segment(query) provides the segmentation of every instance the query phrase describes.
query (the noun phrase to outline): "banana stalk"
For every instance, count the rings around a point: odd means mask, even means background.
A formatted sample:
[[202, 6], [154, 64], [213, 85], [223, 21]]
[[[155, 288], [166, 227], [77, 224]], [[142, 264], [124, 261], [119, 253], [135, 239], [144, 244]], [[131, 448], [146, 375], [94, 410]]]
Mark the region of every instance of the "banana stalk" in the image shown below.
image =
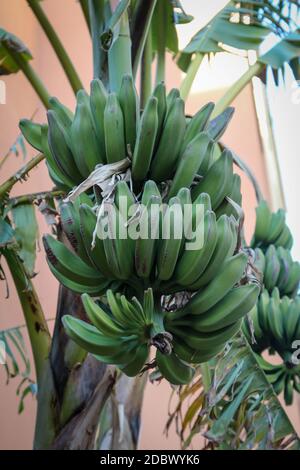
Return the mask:
[[181, 84], [180, 89], [180, 94], [182, 99], [186, 101], [191, 90], [193, 82], [196, 76], [200, 66], [204, 57], [204, 55], [200, 53], [196, 53], [194, 58], [190, 64], [185, 77]]
[[83, 85], [77, 73], [77, 72], [56, 32], [52, 25], [49, 21], [47, 17], [42, 8], [39, 0], [27, 0], [28, 3], [48, 38], [63, 68], [67, 76], [71, 86], [75, 94], [76, 94], [78, 90], [83, 88]]
[[42, 377], [47, 361], [50, 349], [51, 338], [46, 320], [38, 297], [32, 282], [25, 272], [23, 264], [15, 252], [11, 249], [4, 249], [3, 253], [14, 281], [22, 308], [26, 323], [33, 354], [38, 385], [41, 381]]

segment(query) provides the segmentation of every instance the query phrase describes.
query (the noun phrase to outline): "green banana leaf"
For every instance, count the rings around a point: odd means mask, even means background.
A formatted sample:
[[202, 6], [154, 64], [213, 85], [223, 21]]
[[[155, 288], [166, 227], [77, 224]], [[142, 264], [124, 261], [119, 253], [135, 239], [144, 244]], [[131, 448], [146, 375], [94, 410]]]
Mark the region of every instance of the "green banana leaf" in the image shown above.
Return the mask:
[[29, 50], [23, 43], [19, 38], [12, 34], [1, 28], [0, 29], [0, 75], [6, 75], [18, 72], [20, 68], [16, 62], [14, 58], [16, 54], [26, 62], [31, 60], [32, 56]]
[[293, 60], [295, 60], [300, 57], [300, 33], [296, 32], [290, 34], [285, 38], [284, 38], [272, 47], [269, 51], [264, 54], [259, 56], [258, 60], [263, 63], [270, 66], [275, 69], [281, 68], [285, 63], [289, 63]]
[[10, 225], [1, 217], [0, 218], [0, 248], [2, 247], [6, 247], [7, 245], [15, 243], [15, 235], [14, 231]]
[[24, 264], [27, 272], [29, 276], [33, 276], [36, 258], [36, 251], [38, 235], [39, 235], [36, 217], [35, 208], [33, 204], [28, 203], [18, 205], [12, 208], [12, 214], [14, 222], [15, 236], [20, 248], [18, 253]]
[[[158, 0], [153, 14], [151, 26], [152, 48], [153, 52], [157, 52], [163, 47], [174, 53], [178, 53], [178, 38], [175, 23], [172, 1]], [[164, 44], [161, 44], [162, 40]]]
[[0, 331], [0, 340], [2, 343], [2, 347], [5, 352], [6, 357], [0, 359], [6, 359], [3, 365], [6, 375], [7, 384], [13, 378], [19, 377], [21, 380], [16, 389], [16, 393], [19, 398], [18, 413], [22, 413], [24, 409], [24, 399], [29, 394], [36, 395], [37, 391], [36, 385], [31, 378], [31, 366], [29, 356], [21, 330], [21, 326]]
[[205, 394], [201, 377], [192, 383], [182, 388], [178, 393], [178, 401], [167, 423], [167, 430], [173, 421], [177, 421], [181, 440], [183, 448], [187, 448], [199, 433], [205, 437], [207, 441], [206, 447], [214, 449], [233, 449], [237, 450], [254, 449], [300, 449], [300, 441], [293, 427], [262, 370], [261, 370], [249, 345], [243, 336], [239, 335], [229, 342], [225, 351], [216, 358], [208, 363], [211, 376], [211, 385]]
[[[299, 76], [299, 65], [300, 49], [299, 45], [300, 37], [300, 33], [294, 29], [296, 22], [293, 17], [283, 13], [289, 2], [285, 1], [281, 5], [273, 3], [271, 0], [263, 2], [238, 2], [234, 0], [230, 2], [212, 18], [212, 20], [193, 37], [190, 42], [181, 53], [177, 56], [177, 64], [184, 71], [186, 71], [192, 58], [193, 53], [198, 52], [203, 54], [216, 53], [226, 50], [226, 45], [241, 50], [256, 50], [258, 55], [258, 60], [276, 70], [283, 67], [284, 64], [289, 63], [297, 80]], [[263, 42], [271, 32], [278, 39], [277, 44], [264, 54], [260, 54], [260, 48]], [[236, 21], [246, 17], [251, 18], [251, 22], [248, 24]]]

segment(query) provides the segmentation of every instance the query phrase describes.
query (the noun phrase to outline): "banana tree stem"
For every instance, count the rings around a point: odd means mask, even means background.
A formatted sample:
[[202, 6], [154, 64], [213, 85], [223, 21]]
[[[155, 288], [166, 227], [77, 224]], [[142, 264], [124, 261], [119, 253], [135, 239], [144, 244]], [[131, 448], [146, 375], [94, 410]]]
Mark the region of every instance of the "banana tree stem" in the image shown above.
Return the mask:
[[221, 99], [217, 102], [211, 117], [213, 119], [225, 110], [252, 79], [254, 76], [258, 75], [262, 72], [266, 65], [258, 61], [255, 64], [251, 65], [245, 73], [230, 87]]
[[165, 80], [165, 50], [164, 48], [160, 48], [162, 49], [158, 51], [157, 58], [156, 80], [156, 84], [157, 84]]
[[141, 82], [141, 107], [144, 108], [147, 101], [151, 93], [152, 87], [152, 42], [151, 35], [148, 35], [145, 45], [142, 57], [141, 66], [141, 78], [140, 76]]
[[89, 13], [89, 9], [88, 0], [79, 0], [80, 5], [87, 25], [90, 32], [91, 32], [90, 19]]
[[24, 316], [29, 336], [33, 354], [37, 378], [37, 382], [39, 385], [45, 367], [47, 363], [51, 343], [51, 339], [46, 319], [36, 292], [31, 280], [26, 273], [23, 265], [17, 254], [11, 249], [4, 249], [3, 253], [7, 263], [17, 290]]
[[181, 84], [180, 89], [180, 94], [182, 99], [186, 101], [188, 97], [199, 68], [201, 64], [204, 57], [205, 56], [201, 53], [196, 53], [196, 54], [194, 58], [191, 62], [189, 66], [185, 77]]
[[77, 91], [83, 88], [83, 85], [70, 58], [65, 49], [56, 32], [51, 24], [48, 19], [42, 8], [39, 0], [27, 0], [28, 3], [44, 31], [54, 50], [66, 74], [72, 88], [76, 95]]
[[201, 368], [202, 380], [203, 386], [206, 393], [208, 392], [211, 386], [211, 373], [209, 368], [209, 364], [207, 361], [206, 363], [202, 363], [200, 367]]
[[[134, 26], [131, 28], [136, 31], [141, 31], [140, 35], [136, 38], [132, 37], [132, 46], [133, 68], [133, 75], [134, 79], [136, 78], [138, 67], [140, 63], [149, 33], [154, 10], [157, 4], [157, 0], [147, 0], [147, 2], [142, 2], [135, 19]], [[142, 22], [142, 27], [139, 26]]]

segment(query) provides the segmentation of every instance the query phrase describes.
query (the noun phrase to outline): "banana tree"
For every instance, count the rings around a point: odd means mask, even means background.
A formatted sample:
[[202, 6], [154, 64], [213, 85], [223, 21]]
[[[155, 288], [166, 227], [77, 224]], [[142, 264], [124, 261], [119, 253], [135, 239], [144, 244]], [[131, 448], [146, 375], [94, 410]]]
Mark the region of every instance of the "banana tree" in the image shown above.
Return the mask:
[[[23, 72], [47, 109], [48, 125], [38, 125], [29, 120], [21, 120], [20, 127], [25, 138], [40, 153], [0, 186], [1, 214], [1, 252], [11, 272], [21, 303], [34, 357], [38, 390], [38, 406], [34, 447], [56, 449], [135, 449], [138, 441], [142, 400], [148, 369], [157, 368], [151, 375], [154, 379], [166, 378], [170, 383], [180, 385], [193, 379], [196, 363], [204, 380], [210, 381], [208, 360], [223, 351], [226, 343], [240, 329], [241, 319], [254, 305], [258, 296], [257, 273], [242, 245], [243, 214], [241, 209], [240, 179], [233, 172], [233, 162], [247, 171], [255, 185], [257, 194], [262, 195], [254, 178], [240, 158], [218, 143], [232, 116], [231, 102], [254, 75], [260, 75], [267, 64], [276, 70], [289, 62], [296, 75], [299, 56], [299, 33], [282, 27], [282, 21], [291, 26], [293, 15], [287, 15], [281, 2], [230, 2], [179, 54], [176, 24], [192, 21], [179, 2], [120, 0], [114, 10], [108, 0], [81, 0], [80, 4], [91, 35], [94, 71], [90, 97], [85, 92], [79, 77], [61, 41], [38, 0], [26, 0], [53, 47], [77, 98], [75, 115], [49, 93], [30, 64], [33, 56], [20, 40], [4, 30], [0, 31], [1, 74]], [[115, 205], [119, 214], [122, 210], [117, 200], [124, 196], [131, 207], [144, 202], [146, 208], [162, 199], [168, 203], [167, 213], [178, 200], [181, 205], [197, 199], [205, 208], [204, 224], [205, 250], [196, 256], [193, 251], [183, 253], [182, 240], [174, 239], [159, 244], [159, 260], [156, 265], [157, 244], [141, 240], [134, 245], [123, 241], [101, 243], [103, 201]], [[210, 102], [191, 119], [185, 117], [184, 104], [204, 54], [220, 52], [225, 44], [238, 49], [257, 49], [274, 28], [281, 41], [265, 54], [258, 54], [257, 61], [214, 107]], [[37, 236], [33, 207], [35, 201], [50, 220], [56, 237], [45, 236], [44, 243], [49, 268], [61, 283], [53, 337], [49, 333], [47, 323], [31, 279], [34, 272], [35, 241]], [[41, 194], [32, 194], [10, 199], [9, 194], [13, 187], [44, 159], [56, 188]], [[164, 83], [167, 50], [173, 53], [179, 66], [187, 72], [179, 91], [174, 89], [166, 97]], [[226, 298], [227, 292], [232, 296], [228, 302], [227, 317], [222, 319], [216, 311], [214, 324], [191, 327], [190, 318], [200, 311], [205, 314]], [[137, 206], [130, 215], [126, 212], [121, 214], [130, 229], [143, 219]], [[155, 361], [147, 363], [150, 345], [157, 349]], [[32, 219], [30, 240], [25, 229], [28, 213]], [[156, 87], [152, 91], [152, 64], [156, 62]], [[140, 89], [139, 97], [133, 83], [140, 71]], [[241, 404], [248, 388], [237, 402], [232, 418]], [[234, 296], [243, 299], [234, 310]]]

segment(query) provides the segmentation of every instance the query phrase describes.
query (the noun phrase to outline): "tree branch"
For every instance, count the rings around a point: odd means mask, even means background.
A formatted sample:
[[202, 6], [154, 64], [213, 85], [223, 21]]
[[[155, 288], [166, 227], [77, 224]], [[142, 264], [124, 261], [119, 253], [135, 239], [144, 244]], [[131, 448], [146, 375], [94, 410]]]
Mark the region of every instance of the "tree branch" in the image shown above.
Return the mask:
[[26, 179], [26, 175], [44, 159], [46, 157], [42, 154], [38, 154], [38, 155], [34, 157], [26, 164], [22, 167], [12, 176], [0, 186], [0, 199], [8, 193], [9, 193], [13, 186], [18, 182], [23, 179]]

